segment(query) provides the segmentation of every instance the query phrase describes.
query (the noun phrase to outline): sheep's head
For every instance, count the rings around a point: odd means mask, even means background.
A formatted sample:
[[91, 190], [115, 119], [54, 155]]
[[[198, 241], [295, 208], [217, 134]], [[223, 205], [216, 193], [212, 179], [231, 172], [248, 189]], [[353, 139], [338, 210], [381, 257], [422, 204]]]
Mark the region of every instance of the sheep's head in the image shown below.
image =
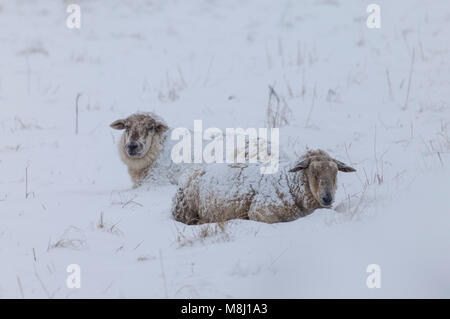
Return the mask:
[[149, 150], [156, 135], [159, 136], [168, 130], [168, 126], [164, 122], [164, 121], [155, 115], [150, 113], [138, 113], [132, 115], [125, 119], [120, 119], [112, 123], [110, 126], [115, 129], [120, 130], [124, 130], [124, 153], [130, 158], [142, 158]]
[[303, 170], [306, 175], [310, 190], [314, 197], [321, 207], [330, 208], [334, 200], [337, 183], [336, 183], [338, 171], [345, 172], [352, 172], [356, 171], [355, 169], [342, 162], [341, 162], [330, 157], [323, 151], [315, 152], [313, 156], [307, 157], [299, 161], [289, 172], [295, 172]]

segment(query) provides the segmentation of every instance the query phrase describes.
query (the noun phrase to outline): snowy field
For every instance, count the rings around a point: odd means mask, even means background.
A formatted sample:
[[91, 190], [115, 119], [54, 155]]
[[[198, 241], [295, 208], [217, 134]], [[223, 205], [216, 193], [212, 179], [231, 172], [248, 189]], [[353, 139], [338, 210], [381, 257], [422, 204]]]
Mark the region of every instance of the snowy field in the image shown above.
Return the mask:
[[[450, 3], [446, 0], [375, 1], [381, 6], [381, 29], [369, 29], [366, 25], [368, 0], [219, 0], [73, 1], [81, 6], [81, 29], [68, 29], [66, 23], [68, 1], [0, 1], [0, 246], [0, 298], [279, 298], [342, 297], [371, 298], [450, 297]], [[266, 127], [270, 85], [280, 97], [280, 111], [286, 118], [280, 129], [281, 148], [294, 160], [307, 149], [321, 148], [357, 169], [357, 173], [339, 174], [335, 205], [293, 222], [272, 225], [235, 219], [222, 228], [216, 225], [188, 226], [173, 221], [170, 211], [175, 185], [147, 185], [135, 190], [116, 151], [120, 133], [111, 129], [109, 123], [137, 111], [153, 111], [162, 116], [170, 126], [192, 128], [194, 119], [202, 119], [205, 127]], [[81, 266], [81, 288], [69, 289], [66, 285], [68, 264]], [[381, 288], [368, 288], [366, 282], [369, 264], [379, 264], [381, 271]], [[79, 93], [79, 133], [75, 134], [75, 101]]]

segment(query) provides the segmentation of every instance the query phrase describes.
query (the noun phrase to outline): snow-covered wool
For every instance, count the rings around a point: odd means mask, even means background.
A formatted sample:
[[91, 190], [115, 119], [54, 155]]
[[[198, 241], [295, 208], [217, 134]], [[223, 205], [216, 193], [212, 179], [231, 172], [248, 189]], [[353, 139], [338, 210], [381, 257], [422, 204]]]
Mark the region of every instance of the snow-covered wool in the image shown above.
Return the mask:
[[312, 213], [315, 209], [323, 207], [331, 207], [336, 189], [336, 179], [338, 170], [345, 172], [353, 172], [355, 169], [330, 157], [327, 153], [321, 150], [308, 151], [296, 164], [282, 163], [277, 173], [270, 175], [260, 175], [259, 165], [239, 164], [228, 165], [222, 164], [213, 164], [207, 167], [194, 170], [190, 175], [184, 177], [173, 199], [172, 213], [175, 220], [188, 224], [196, 224], [225, 221], [232, 219], [248, 219], [267, 223], [286, 222], [294, 220]]

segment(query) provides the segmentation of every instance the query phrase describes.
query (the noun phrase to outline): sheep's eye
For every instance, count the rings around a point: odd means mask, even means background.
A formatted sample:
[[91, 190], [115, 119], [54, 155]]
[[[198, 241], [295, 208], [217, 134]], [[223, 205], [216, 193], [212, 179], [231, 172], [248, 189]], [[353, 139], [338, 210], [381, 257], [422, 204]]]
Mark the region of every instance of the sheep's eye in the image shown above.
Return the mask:
[[149, 131], [153, 131], [154, 130], [154, 126], [152, 124], [149, 128]]

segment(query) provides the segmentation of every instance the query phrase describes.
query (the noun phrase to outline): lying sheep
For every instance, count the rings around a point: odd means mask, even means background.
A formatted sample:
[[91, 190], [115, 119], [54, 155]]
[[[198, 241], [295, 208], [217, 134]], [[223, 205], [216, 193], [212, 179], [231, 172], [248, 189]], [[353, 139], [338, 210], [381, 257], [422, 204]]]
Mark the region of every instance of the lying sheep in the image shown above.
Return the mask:
[[[171, 140], [169, 134], [169, 127], [163, 119], [154, 113], [147, 112], [145, 113], [135, 113], [124, 119], [120, 119], [113, 122], [110, 126], [117, 130], [124, 130], [120, 140], [118, 148], [120, 157], [124, 164], [127, 165], [129, 174], [133, 182], [133, 187], [136, 188], [146, 181], [166, 182], [167, 181], [173, 184], [177, 184], [180, 176], [203, 165], [187, 163], [178, 164], [173, 162], [171, 155], [172, 148], [177, 143]], [[251, 141], [253, 147], [260, 148], [265, 155], [270, 156], [271, 152], [266, 148], [271, 144], [267, 141], [258, 137], [257, 139]], [[244, 158], [249, 158], [249, 150], [250, 146], [249, 141], [245, 141], [245, 146], [243, 149], [235, 148], [235, 160], [240, 154], [244, 154]], [[216, 138], [225, 138], [223, 136]]]
[[330, 208], [333, 202], [336, 189], [336, 179], [338, 170], [344, 172], [354, 172], [355, 169], [339, 161], [332, 158], [325, 152], [321, 150], [307, 152], [293, 167], [285, 165], [272, 175], [260, 175], [258, 165], [229, 165], [213, 164], [209, 167], [196, 170], [183, 181], [173, 199], [172, 213], [175, 220], [188, 224], [196, 224], [225, 221], [232, 219], [248, 219], [267, 223], [286, 222], [308, 215], [318, 208]]

